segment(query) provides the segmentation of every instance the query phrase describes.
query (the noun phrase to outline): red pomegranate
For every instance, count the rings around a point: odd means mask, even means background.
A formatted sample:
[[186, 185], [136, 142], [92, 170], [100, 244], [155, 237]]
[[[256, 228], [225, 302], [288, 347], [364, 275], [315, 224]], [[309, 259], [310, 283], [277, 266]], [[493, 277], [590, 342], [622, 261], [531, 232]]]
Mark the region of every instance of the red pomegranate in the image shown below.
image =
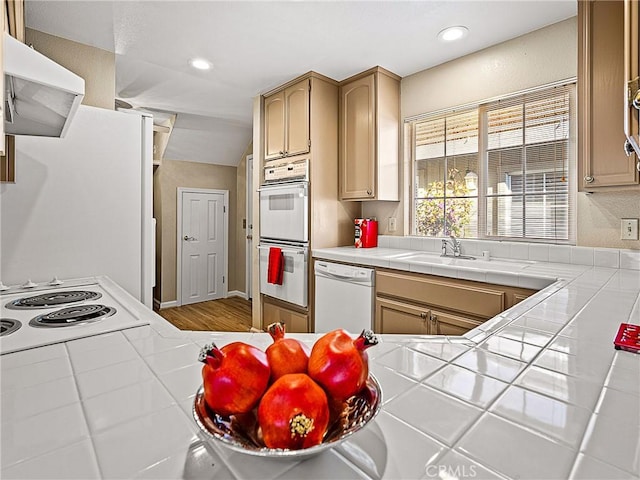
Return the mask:
[[199, 361], [206, 363], [202, 370], [205, 400], [208, 406], [217, 413], [224, 416], [248, 412], [256, 406], [268, 385], [270, 374], [270, 369], [265, 353], [257, 348], [242, 342], [233, 342], [219, 349], [215, 344], [206, 345], [200, 352]]
[[358, 392], [365, 384], [368, 377], [368, 357], [365, 349], [379, 342], [371, 330], [364, 330], [357, 339], [352, 339], [348, 333], [341, 328], [327, 333], [317, 340], [312, 349], [308, 368], [309, 376], [325, 389], [329, 395], [338, 401], [345, 400]]
[[307, 369], [310, 350], [308, 346], [298, 340], [291, 338], [284, 338], [285, 334], [285, 324], [277, 322], [268, 325], [268, 331], [274, 341], [266, 350], [267, 357], [271, 370], [271, 381], [273, 382], [285, 374], [294, 373], [306, 373]]
[[297, 373], [283, 375], [271, 385], [261, 399], [258, 409], [258, 420], [265, 445], [269, 448], [294, 450], [311, 447], [321, 443], [329, 422], [329, 411], [327, 397], [323, 389], [319, 386], [306, 374]]

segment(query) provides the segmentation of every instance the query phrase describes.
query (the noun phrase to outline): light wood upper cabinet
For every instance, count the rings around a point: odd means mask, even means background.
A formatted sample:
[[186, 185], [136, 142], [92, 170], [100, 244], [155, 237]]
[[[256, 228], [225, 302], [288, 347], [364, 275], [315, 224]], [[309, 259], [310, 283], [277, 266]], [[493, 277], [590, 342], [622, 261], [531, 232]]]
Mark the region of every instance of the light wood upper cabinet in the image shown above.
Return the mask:
[[305, 79], [283, 90], [270, 95], [264, 98], [264, 128], [265, 154], [264, 159], [268, 160], [308, 153], [310, 148], [310, 79]]
[[339, 152], [340, 172], [340, 200], [399, 200], [399, 143], [400, 121], [400, 77], [379, 67], [376, 67], [341, 82], [340, 88]]
[[[5, 10], [6, 10], [4, 2], [3, 2], [0, 14], [0, 22], [3, 27], [0, 31], [0, 66], [2, 66], [2, 75], [0, 75], [0, 90], [2, 93], [2, 101], [0, 105], [0, 156], [4, 157], [5, 153], [4, 115], [5, 96], [4, 79], [4, 62], [3, 53], [4, 49], [3, 45], [5, 18]], [[0, 171], [0, 181], [6, 181], [7, 173], [5, 170], [9, 167], [6, 164], [6, 158], [1, 160], [2, 163]]]
[[[628, 138], [627, 149], [634, 148], [638, 157], [640, 149], [640, 31], [640, 2], [637, 0], [624, 0], [624, 37], [625, 53], [624, 57], [625, 65], [625, 72], [627, 104], [625, 120], [625, 134]], [[640, 162], [637, 162], [637, 169], [640, 170]]]
[[285, 120], [284, 97], [284, 91], [283, 91], [264, 98], [264, 118], [265, 124], [264, 128], [265, 154], [265, 160], [277, 158], [284, 156], [285, 144]]
[[624, 44], [624, 3], [620, 1], [597, 1], [578, 1], [579, 60], [578, 65], [578, 110], [579, 114], [578, 129], [578, 184], [581, 191], [636, 189], [640, 186], [640, 175], [636, 167], [638, 159], [634, 154], [627, 156], [624, 150], [625, 139], [624, 122], [626, 108], [624, 95], [625, 77]]

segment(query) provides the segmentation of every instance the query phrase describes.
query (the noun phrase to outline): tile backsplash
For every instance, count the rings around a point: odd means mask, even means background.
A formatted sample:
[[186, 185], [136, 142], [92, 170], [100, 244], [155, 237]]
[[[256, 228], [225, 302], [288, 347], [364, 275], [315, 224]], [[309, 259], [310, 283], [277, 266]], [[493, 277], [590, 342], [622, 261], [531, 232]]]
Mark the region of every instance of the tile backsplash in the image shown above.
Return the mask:
[[[602, 267], [640, 270], [640, 250], [602, 248], [517, 242], [505, 242], [485, 240], [460, 239], [462, 254], [467, 255], [480, 256], [483, 251], [489, 251], [491, 256], [495, 258], [508, 258], [512, 259]], [[378, 239], [378, 247], [418, 250], [433, 252], [441, 252], [441, 239], [435, 238], [408, 236], [397, 236], [381, 235]]]

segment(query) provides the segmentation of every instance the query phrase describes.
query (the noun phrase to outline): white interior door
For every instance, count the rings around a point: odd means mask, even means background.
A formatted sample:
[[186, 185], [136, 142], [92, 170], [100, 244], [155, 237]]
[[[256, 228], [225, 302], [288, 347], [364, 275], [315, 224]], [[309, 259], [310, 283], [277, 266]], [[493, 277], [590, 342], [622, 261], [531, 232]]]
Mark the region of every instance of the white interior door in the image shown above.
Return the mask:
[[182, 247], [181, 262], [181, 304], [183, 305], [226, 297], [226, 286], [225, 282], [226, 266], [226, 233], [224, 217], [226, 213], [225, 198], [225, 193], [208, 193], [184, 191], [180, 194], [182, 199], [181, 220], [181, 234], [180, 238]]

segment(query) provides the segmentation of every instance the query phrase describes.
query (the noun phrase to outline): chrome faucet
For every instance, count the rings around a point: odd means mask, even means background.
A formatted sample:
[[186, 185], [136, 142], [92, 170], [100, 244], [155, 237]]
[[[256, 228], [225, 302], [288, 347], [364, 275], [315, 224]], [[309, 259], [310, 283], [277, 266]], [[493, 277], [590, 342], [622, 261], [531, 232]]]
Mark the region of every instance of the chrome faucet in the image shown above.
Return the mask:
[[[450, 240], [442, 239], [442, 252], [441, 257], [450, 257], [466, 259], [475, 260], [475, 257], [463, 255], [461, 255], [461, 245], [460, 240], [456, 239], [454, 235], [450, 235]], [[447, 245], [450, 244], [452, 248], [452, 255], [447, 253]]]
[[450, 235], [452, 245], [453, 249], [453, 253], [454, 257], [459, 257], [461, 253], [461, 246], [460, 241], [456, 239], [454, 235]]

